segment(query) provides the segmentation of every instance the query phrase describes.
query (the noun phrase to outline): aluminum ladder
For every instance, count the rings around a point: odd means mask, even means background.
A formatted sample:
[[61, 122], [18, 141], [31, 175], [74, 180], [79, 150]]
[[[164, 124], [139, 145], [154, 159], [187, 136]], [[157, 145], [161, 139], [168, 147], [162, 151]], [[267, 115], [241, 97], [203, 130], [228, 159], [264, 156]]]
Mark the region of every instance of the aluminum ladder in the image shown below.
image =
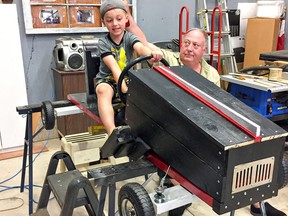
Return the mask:
[[[216, 4], [214, 9], [208, 9], [207, 6], [206, 0], [197, 0], [197, 6], [198, 10], [197, 14], [200, 22], [200, 27], [205, 30], [208, 35], [207, 53], [204, 55], [210, 60], [210, 64], [213, 65], [213, 56], [217, 57], [217, 63], [218, 65], [216, 69], [218, 70], [219, 74], [223, 74], [232, 73], [238, 72], [237, 66], [234, 53], [231, 47], [231, 34], [230, 30], [228, 13], [229, 11], [226, 0], [216, 0], [215, 3]], [[218, 27], [215, 31], [215, 22], [218, 21]], [[218, 15], [218, 20], [214, 20], [216, 15]]]

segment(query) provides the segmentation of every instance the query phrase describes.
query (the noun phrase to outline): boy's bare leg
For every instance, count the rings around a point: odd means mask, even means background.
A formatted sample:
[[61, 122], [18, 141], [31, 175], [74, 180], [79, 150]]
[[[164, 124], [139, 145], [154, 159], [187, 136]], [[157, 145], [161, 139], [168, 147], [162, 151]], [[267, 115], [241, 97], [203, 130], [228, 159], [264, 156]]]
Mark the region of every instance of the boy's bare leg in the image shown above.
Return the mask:
[[102, 83], [97, 86], [96, 90], [98, 102], [98, 109], [100, 118], [109, 136], [112, 133], [115, 127], [114, 118], [114, 110], [112, 104], [112, 99], [114, 95], [114, 92], [110, 85], [109, 85], [105, 83]]

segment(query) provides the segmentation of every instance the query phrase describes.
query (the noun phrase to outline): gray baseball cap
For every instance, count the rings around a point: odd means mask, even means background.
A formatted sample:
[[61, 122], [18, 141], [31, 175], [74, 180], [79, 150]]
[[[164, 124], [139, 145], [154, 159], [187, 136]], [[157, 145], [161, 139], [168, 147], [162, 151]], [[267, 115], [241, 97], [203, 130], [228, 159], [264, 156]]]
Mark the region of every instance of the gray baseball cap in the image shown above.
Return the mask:
[[118, 9], [122, 9], [126, 12], [127, 12], [126, 8], [122, 1], [123, 0], [108, 0], [104, 1], [101, 5], [100, 10], [101, 18], [103, 19], [104, 16], [106, 12], [108, 12], [110, 10], [120, 8]]

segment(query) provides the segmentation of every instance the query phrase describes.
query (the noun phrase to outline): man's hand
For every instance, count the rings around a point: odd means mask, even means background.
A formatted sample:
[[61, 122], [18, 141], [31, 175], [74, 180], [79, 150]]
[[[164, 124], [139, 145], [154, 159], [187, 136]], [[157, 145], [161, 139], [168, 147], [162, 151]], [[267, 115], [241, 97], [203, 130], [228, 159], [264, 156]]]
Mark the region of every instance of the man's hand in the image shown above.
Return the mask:
[[130, 8], [127, 1], [126, 0], [122, 0], [123, 3], [126, 8], [126, 9], [128, 16], [128, 20], [126, 24], [126, 28], [129, 28], [130, 26], [130, 20], [133, 19], [131, 13]]
[[163, 54], [161, 50], [159, 49], [155, 49], [157, 50], [153, 50], [151, 53], [151, 55], [154, 57], [149, 60], [151, 62], [156, 62], [160, 61], [163, 57]]
[[125, 6], [128, 13], [131, 14], [130, 8], [128, 3], [127, 0], [122, 0], [122, 1]]

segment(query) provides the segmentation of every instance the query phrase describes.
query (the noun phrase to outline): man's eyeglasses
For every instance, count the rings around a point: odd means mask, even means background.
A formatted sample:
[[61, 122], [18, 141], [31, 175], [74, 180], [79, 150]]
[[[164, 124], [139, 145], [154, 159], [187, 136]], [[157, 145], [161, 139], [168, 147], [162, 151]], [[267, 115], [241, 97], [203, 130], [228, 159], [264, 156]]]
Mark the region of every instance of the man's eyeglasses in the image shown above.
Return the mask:
[[197, 44], [199, 43], [193, 42], [189, 41], [191, 40], [185, 39], [183, 42], [184, 47], [189, 47], [192, 43], [193, 48], [196, 50], [203, 47], [204, 46]]

